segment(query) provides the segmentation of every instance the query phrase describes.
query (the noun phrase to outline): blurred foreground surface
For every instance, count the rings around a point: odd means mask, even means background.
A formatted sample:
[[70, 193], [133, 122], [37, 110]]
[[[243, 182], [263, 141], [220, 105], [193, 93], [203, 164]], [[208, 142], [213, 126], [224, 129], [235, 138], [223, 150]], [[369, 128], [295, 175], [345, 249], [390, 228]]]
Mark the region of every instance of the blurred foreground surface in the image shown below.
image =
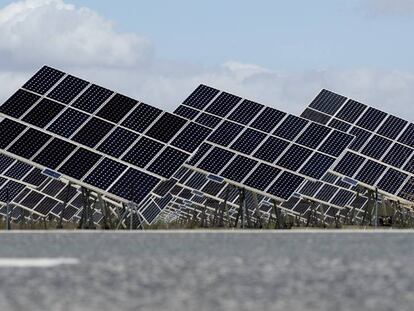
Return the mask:
[[11, 258], [70, 258], [79, 260], [77, 264], [61, 265], [48, 267], [0, 266], [0, 310], [162, 310], [323, 310], [413, 310], [414, 296], [414, 235], [413, 231], [376, 233], [370, 232], [260, 232], [190, 232], [178, 232], [49, 232], [45, 233], [23, 232], [0, 233], [0, 260]]

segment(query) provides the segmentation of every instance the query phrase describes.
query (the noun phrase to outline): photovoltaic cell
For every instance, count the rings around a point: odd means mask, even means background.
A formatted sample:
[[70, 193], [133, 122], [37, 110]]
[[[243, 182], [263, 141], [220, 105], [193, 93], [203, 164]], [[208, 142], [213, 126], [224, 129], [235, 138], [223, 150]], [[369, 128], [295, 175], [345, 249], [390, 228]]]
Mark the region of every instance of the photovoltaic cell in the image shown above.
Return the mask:
[[164, 145], [151, 139], [145, 137], [141, 137], [137, 143], [129, 150], [122, 160], [126, 161], [132, 164], [142, 168], [146, 166], [161, 150]]
[[395, 116], [389, 115], [388, 117], [383, 124], [382, 124], [377, 133], [384, 136], [394, 140], [402, 131], [408, 122]]
[[253, 172], [247, 179], [245, 182], [246, 185], [259, 190], [264, 191], [279, 174], [282, 171], [278, 169], [265, 164], [261, 163]]
[[268, 192], [276, 196], [286, 200], [288, 199], [300, 185], [304, 180], [304, 178], [286, 171], [284, 171], [278, 179], [272, 184], [268, 190]]
[[122, 126], [124, 126], [137, 132], [142, 133], [153, 123], [162, 112], [162, 110], [143, 103], [140, 103], [137, 108], [135, 108], [133, 112], [122, 122]]
[[252, 127], [259, 130], [269, 133], [273, 130], [280, 121], [285, 117], [286, 113], [277, 110], [269, 107], [266, 107], [259, 115], [251, 124]]
[[93, 170], [85, 179], [85, 182], [94, 186], [101, 189], [106, 190], [127, 168], [127, 166], [121, 163], [114, 161], [110, 159], [103, 159]]
[[225, 165], [231, 160], [234, 155], [232, 152], [222, 149], [218, 147], [214, 147], [200, 163], [200, 164], [196, 166], [206, 171], [214, 174], [218, 174]]
[[43, 128], [47, 125], [64, 109], [64, 105], [55, 102], [47, 99], [42, 99], [29, 113], [24, 116], [23, 121], [41, 128]]
[[34, 94], [23, 90], [19, 90], [9, 98], [5, 103], [0, 106], [0, 112], [15, 118], [19, 118], [31, 107], [40, 99], [40, 96]]
[[134, 107], [137, 103], [137, 101], [121, 94], [117, 94], [113, 97], [98, 111], [97, 116], [114, 123], [120, 122]]
[[296, 142], [299, 144], [306, 146], [315, 150], [331, 131], [330, 129], [324, 126], [322, 126], [316, 123], [311, 123], [303, 132], [299, 137]]
[[36, 168], [33, 168], [30, 173], [24, 177], [23, 181], [30, 184], [37, 186], [37, 187], [41, 186], [44, 181], [48, 178], [47, 176], [42, 174], [40, 169]]
[[4, 149], [18, 137], [26, 128], [27, 127], [23, 125], [11, 120], [7, 119], [4, 119], [0, 121], [0, 149]]
[[349, 147], [352, 150], [358, 151], [366, 142], [369, 138], [371, 136], [371, 132], [355, 127], [349, 132], [349, 133], [355, 136], [355, 138]]
[[88, 119], [88, 115], [73, 109], [69, 108], [62, 113], [48, 128], [47, 130], [58, 135], [68, 138]]
[[312, 102], [310, 105], [310, 107], [333, 116], [343, 104], [346, 100], [346, 98], [340, 95], [331, 92], [327, 90], [323, 89], [318, 95]]
[[76, 147], [75, 145], [62, 140], [57, 138], [54, 138], [34, 159], [33, 161], [51, 169], [56, 169], [59, 165], [61, 163], [74, 151]]
[[230, 113], [229, 120], [231, 120], [245, 125], [249, 124], [252, 119], [261, 111], [264, 106], [258, 103], [247, 100], [243, 100], [231, 114]]
[[351, 125], [349, 124], [334, 118], [327, 124], [330, 128], [331, 127], [343, 132], [347, 132], [350, 129]]
[[222, 117], [224, 117], [230, 113], [230, 112], [236, 105], [241, 99], [240, 97], [224, 92], [223, 92], [206, 108], [206, 112]]
[[367, 106], [363, 104], [353, 100], [348, 100], [336, 116], [338, 118], [342, 120], [346, 121], [350, 123], [354, 123], [362, 114], [367, 107]]
[[20, 180], [21, 179], [26, 175], [27, 175], [32, 168], [31, 166], [25, 163], [19, 161], [15, 163], [4, 173], [4, 177], [5, 176]]
[[140, 171], [130, 168], [126, 173], [122, 175], [120, 179], [113, 185], [109, 191], [114, 194], [127, 200], [137, 202], [141, 202], [156, 186], [159, 183], [160, 179]]
[[323, 154], [318, 153], [314, 153], [307, 163], [304, 166], [300, 171], [300, 173], [305, 175], [316, 179], [320, 179], [331, 166], [334, 162], [335, 158], [330, 157]]
[[198, 110], [193, 109], [182, 105], [180, 105], [174, 112], [174, 114], [178, 115], [190, 120], [194, 120], [197, 115], [199, 114]]
[[318, 192], [315, 197], [316, 199], [328, 202], [332, 199], [338, 189], [337, 187], [329, 184], [324, 184], [320, 190]]
[[410, 123], [407, 128], [406, 128], [402, 134], [398, 139], [399, 142], [407, 145], [414, 148], [414, 124]]
[[208, 141], [224, 146], [228, 146], [236, 137], [243, 129], [243, 126], [240, 125], [229, 121], [225, 121], [208, 137]]
[[192, 152], [196, 150], [207, 137], [210, 134], [211, 130], [199, 125], [194, 123], [191, 123], [183, 129], [173, 141], [171, 144], [179, 148], [192, 153]]
[[341, 159], [336, 166], [335, 165], [334, 171], [347, 176], [353, 176], [364, 161], [366, 159], [363, 157], [350, 152], [346, 152], [346, 153]]
[[255, 166], [258, 162], [254, 160], [240, 155], [237, 155], [234, 160], [230, 163], [229, 164], [220, 175], [224, 177], [237, 182], [241, 182], [250, 172]]
[[201, 110], [201, 109], [205, 108], [210, 101], [219, 93], [219, 90], [203, 85], [200, 85], [184, 102], [183, 104], [196, 108]]
[[65, 104], [69, 104], [88, 84], [88, 82], [75, 77], [69, 75], [64, 78], [48, 95], [49, 98], [56, 100]]
[[256, 131], [252, 129], [246, 129], [238, 139], [231, 145], [231, 149], [247, 154], [251, 154], [262, 141], [266, 138], [266, 134]]
[[384, 112], [383, 112], [371, 107], [369, 107], [358, 121], [356, 125], [361, 127], [370, 131], [374, 131], [380, 124], [385, 118], [388, 115]]
[[380, 136], [376, 135], [374, 135], [367, 144], [362, 150], [361, 153], [375, 159], [380, 159], [390, 146], [392, 142], [389, 140]]
[[112, 124], [97, 118], [93, 117], [74, 135], [73, 140], [74, 141], [84, 145], [92, 148], [96, 146], [109, 132], [114, 126]]
[[381, 175], [385, 170], [387, 167], [383, 165], [378, 163], [371, 160], [368, 160], [364, 165], [355, 178], [360, 181], [369, 185], [374, 185], [375, 183]]
[[273, 137], [268, 137], [267, 139], [259, 148], [254, 154], [254, 157], [256, 157], [262, 160], [272, 163], [280, 156], [289, 145], [289, 142]]
[[209, 128], [214, 129], [221, 121], [221, 119], [220, 118], [209, 114], [203, 113], [194, 121]]
[[169, 113], [164, 113], [160, 118], [146, 133], [146, 135], [160, 141], [167, 143], [184, 127], [187, 122], [186, 120], [182, 118]]
[[[204, 143], [197, 149], [197, 150], [193, 156], [191, 158], [188, 163], [190, 165], [196, 165], [198, 162], [212, 147], [211, 145]], [[180, 171], [176, 173], [178, 174]]]
[[102, 87], [96, 85], [92, 85], [71, 105], [74, 107], [89, 113], [94, 113], [113, 93], [113, 92]]
[[135, 133], [125, 129], [121, 128], [117, 128], [98, 146], [97, 150], [117, 158], [121, 156], [131, 145], [134, 142], [138, 139], [139, 135]]
[[61, 79], [65, 74], [58, 70], [45, 66], [44, 66], [25, 84], [24, 84], [23, 88], [37, 93], [43, 95]]
[[61, 166], [60, 171], [63, 174], [67, 175], [76, 179], [80, 181], [90, 169], [100, 160], [101, 156], [95, 153], [85, 149], [80, 148]]
[[319, 112], [312, 109], [306, 108], [302, 114], [301, 113], [301, 117], [324, 125], [328, 123], [331, 118], [331, 117], [325, 114]]
[[17, 141], [13, 143], [13, 145], [7, 150], [14, 154], [20, 156], [24, 158], [29, 159], [36, 153], [37, 153], [42, 146], [51, 138], [51, 136], [40, 131], [29, 128]]
[[167, 147], [155, 160], [148, 168], [149, 171], [164, 177], [169, 178], [178, 170], [187, 159], [189, 155], [183, 152], [173, 148]]
[[407, 174], [400, 172], [394, 169], [390, 168], [379, 182], [377, 186], [380, 189], [385, 191], [389, 193], [395, 194], [400, 187], [407, 178], [408, 176]]
[[309, 149], [296, 145], [292, 145], [283, 155], [277, 162], [277, 166], [278, 165], [291, 170], [294, 171], [298, 170], [303, 164], [309, 158], [312, 153], [313, 152]]
[[292, 115], [288, 115], [284, 121], [279, 125], [273, 133], [273, 135], [292, 141], [302, 131], [309, 122], [305, 119]]

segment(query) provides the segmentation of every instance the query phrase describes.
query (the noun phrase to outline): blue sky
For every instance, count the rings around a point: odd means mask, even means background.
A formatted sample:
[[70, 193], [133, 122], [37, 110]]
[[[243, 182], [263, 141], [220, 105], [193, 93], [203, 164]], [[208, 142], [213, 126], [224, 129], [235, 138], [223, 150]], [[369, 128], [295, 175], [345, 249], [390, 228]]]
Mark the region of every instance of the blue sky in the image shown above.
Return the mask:
[[[199, 83], [207, 83], [292, 112], [297, 113], [324, 87], [395, 113], [406, 113], [413, 97], [414, 69], [414, 42], [411, 38], [414, 31], [414, 0], [293, 0], [287, 1], [255, 0], [196, 1], [184, 0], [169, 1], [97, 0], [29, 0], [16, 2], [0, 0], [0, 28], [2, 8], [5, 15], [11, 17], [0, 32], [4, 47], [0, 44], [0, 55], [11, 58], [0, 63], [8, 71], [2, 74], [8, 77], [14, 72], [13, 84], [6, 88], [8, 92], [43, 63], [51, 64], [169, 110]], [[10, 3], [17, 3], [21, 9], [18, 14], [4, 9]], [[88, 43], [66, 56], [65, 51], [84, 41]], [[87, 7], [94, 14], [91, 22], [80, 7]], [[10, 57], [14, 50], [6, 45], [12, 39], [17, 56]], [[63, 13], [59, 8], [64, 4], [75, 5]], [[108, 21], [114, 24], [104, 31], [99, 31]], [[29, 47], [30, 57], [21, 52]], [[108, 57], [102, 56], [109, 50]], [[89, 43], [88, 36], [94, 39]]]

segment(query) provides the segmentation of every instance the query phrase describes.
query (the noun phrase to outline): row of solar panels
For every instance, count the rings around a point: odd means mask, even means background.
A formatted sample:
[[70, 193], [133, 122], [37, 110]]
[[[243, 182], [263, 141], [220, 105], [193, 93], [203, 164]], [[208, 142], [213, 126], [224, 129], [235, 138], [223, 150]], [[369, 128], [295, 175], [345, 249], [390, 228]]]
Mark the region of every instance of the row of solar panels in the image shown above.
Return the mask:
[[184, 202], [218, 204], [225, 202], [236, 204], [237, 196], [231, 200], [226, 197], [231, 189], [243, 188], [256, 195], [264, 213], [272, 213], [269, 208], [274, 200], [282, 208], [300, 216], [309, 211], [312, 201], [327, 207], [325, 217], [334, 217], [352, 208], [363, 210], [368, 198], [360, 195], [358, 184], [371, 189], [377, 188], [383, 195], [409, 203], [414, 192], [414, 136], [414, 124], [325, 90], [320, 93], [300, 117], [277, 110], [204, 85], [199, 86], [172, 114], [49, 67], [45, 66], [0, 107], [0, 203], [8, 201], [40, 216], [59, 215], [63, 205], [73, 209], [72, 218], [82, 210], [82, 195], [73, 186], [69, 189], [66, 182], [83, 187], [114, 205], [133, 202], [139, 206], [138, 211], [147, 223], [153, 223], [164, 210], [178, 210], [172, 206], [183, 208]]

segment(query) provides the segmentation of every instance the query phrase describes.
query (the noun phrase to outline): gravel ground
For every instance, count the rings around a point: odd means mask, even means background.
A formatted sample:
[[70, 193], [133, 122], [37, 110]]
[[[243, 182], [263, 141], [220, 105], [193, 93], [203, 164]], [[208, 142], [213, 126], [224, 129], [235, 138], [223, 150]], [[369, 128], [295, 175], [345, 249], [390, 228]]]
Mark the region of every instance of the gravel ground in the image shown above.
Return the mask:
[[320, 311], [331, 310], [387, 310], [412, 311], [414, 307], [414, 233], [410, 232], [281, 232], [188, 232], [42, 232], [22, 232], [0, 233], [0, 259], [11, 258], [78, 258], [79, 264], [43, 268], [37, 267], [0, 267], [0, 310], [66, 310], [229, 310], [316, 310]]

